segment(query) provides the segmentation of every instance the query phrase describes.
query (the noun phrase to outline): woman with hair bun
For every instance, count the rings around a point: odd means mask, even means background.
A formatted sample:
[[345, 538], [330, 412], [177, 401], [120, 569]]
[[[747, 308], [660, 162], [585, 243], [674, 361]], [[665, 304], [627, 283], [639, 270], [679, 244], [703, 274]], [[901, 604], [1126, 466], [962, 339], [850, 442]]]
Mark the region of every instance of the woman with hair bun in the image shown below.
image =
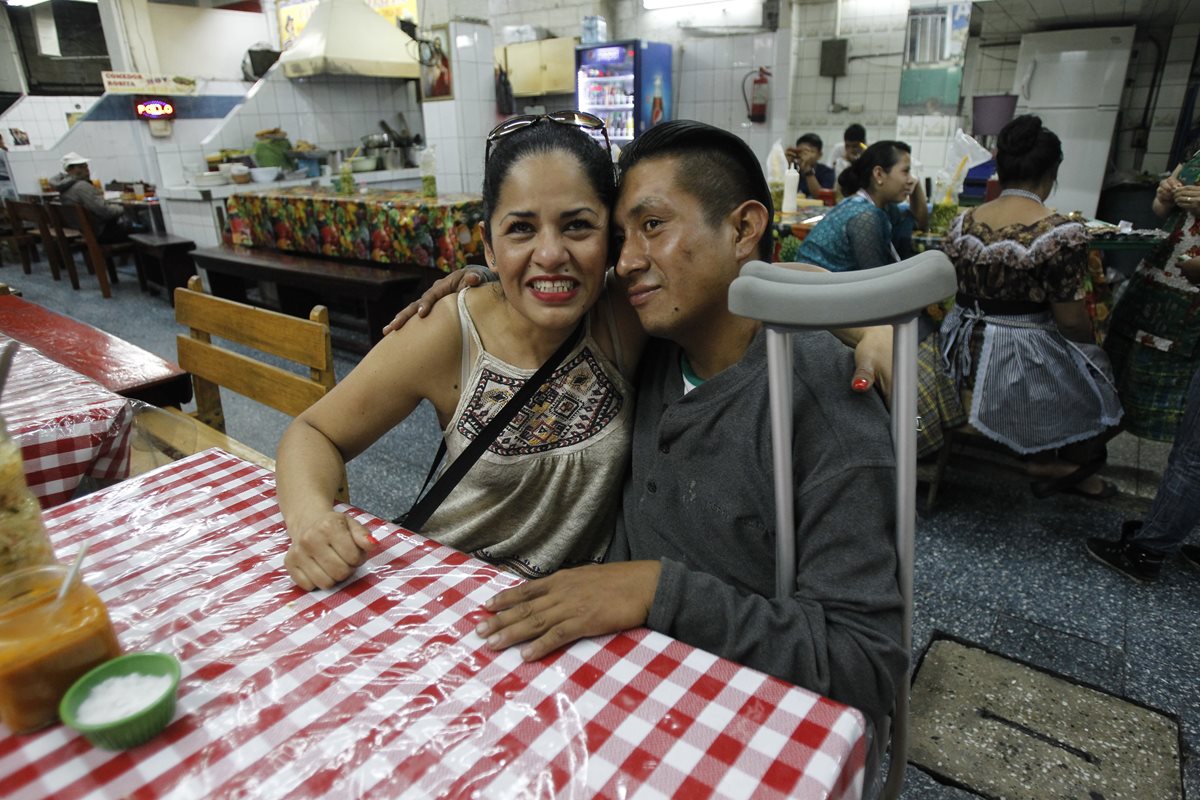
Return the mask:
[[808, 234], [797, 253], [797, 261], [816, 265], [835, 272], [849, 271], [882, 266], [899, 259], [892, 246], [892, 221], [889, 209], [906, 200], [913, 191], [916, 181], [911, 172], [911, 150], [906, 143], [895, 141], [879, 141], [868, 147], [837, 179], [845, 200], [830, 210]]
[[1097, 344], [1083, 298], [1089, 236], [1084, 226], [1045, 207], [1063, 157], [1060, 139], [1031, 114], [1012, 119], [999, 134], [996, 159], [1001, 196], [957, 217], [948, 233], [945, 251], [955, 264], [958, 278], [957, 304], [942, 324], [943, 353], [960, 388], [971, 425], [985, 436], [1027, 457], [1027, 471], [1036, 478], [1032, 490], [1040, 498], [1061, 490], [1100, 500], [1116, 494], [1116, 487], [1094, 475], [1105, 464], [1105, 445], [1123, 416], [1106, 354]]

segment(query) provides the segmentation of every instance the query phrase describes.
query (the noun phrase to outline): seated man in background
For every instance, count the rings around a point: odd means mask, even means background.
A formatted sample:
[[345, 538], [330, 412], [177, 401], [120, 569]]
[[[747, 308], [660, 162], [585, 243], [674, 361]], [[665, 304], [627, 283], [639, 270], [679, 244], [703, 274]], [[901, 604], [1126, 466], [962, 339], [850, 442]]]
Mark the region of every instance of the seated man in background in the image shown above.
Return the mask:
[[887, 411], [878, 395], [846, 393], [843, 381], [853, 368], [853, 353], [826, 332], [793, 333], [795, 531], [779, 532], [796, 540], [797, 580], [788, 598], [775, 598], [775, 524], [765, 334], [759, 322], [730, 313], [727, 288], [747, 261], [770, 259], [772, 200], [754, 152], [736, 135], [702, 123], [672, 120], [651, 128], [623, 151], [614, 229], [620, 248], [616, 273], [650, 339], [640, 364], [630, 471], [606, 564], [567, 569], [500, 593], [485, 605], [495, 614], [476, 629], [496, 649], [522, 644], [522, 658], [533, 661], [580, 638], [645, 626], [856, 707], [876, 726], [870, 765], [876, 765], [896, 691], [905, 679], [907, 655], [900, 646], [902, 604], [897, 582], [893, 511], [895, 472]]
[[81, 206], [90, 217], [98, 239], [102, 243], [112, 243], [127, 240], [128, 232], [122, 221], [125, 210], [121, 204], [106, 201], [103, 192], [91, 182], [89, 160], [73, 151], [62, 158], [62, 171], [48, 181], [52, 188], [59, 192], [63, 203]]
[[795, 147], [787, 148], [786, 154], [788, 161], [800, 174], [799, 191], [809, 198], [817, 198], [821, 189], [833, 189], [836, 177], [833, 168], [821, 162], [823, 141], [816, 134], [809, 132], [799, 137], [796, 141]]
[[843, 135], [843, 142], [834, 146], [830, 154], [829, 161], [834, 170], [835, 178], [840, 175], [843, 170], [856, 160], [868, 148], [865, 129], [861, 124], [853, 123], [846, 128]]

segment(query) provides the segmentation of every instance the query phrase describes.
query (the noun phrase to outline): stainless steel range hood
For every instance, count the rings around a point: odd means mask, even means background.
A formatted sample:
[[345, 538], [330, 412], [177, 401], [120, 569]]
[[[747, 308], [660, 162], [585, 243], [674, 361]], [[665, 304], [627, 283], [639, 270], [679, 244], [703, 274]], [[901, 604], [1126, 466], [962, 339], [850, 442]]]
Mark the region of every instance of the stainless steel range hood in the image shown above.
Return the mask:
[[415, 79], [419, 77], [416, 43], [388, 20], [374, 11], [362, 0], [321, 0], [296, 42], [279, 57], [285, 76], [292, 78], [326, 74]]

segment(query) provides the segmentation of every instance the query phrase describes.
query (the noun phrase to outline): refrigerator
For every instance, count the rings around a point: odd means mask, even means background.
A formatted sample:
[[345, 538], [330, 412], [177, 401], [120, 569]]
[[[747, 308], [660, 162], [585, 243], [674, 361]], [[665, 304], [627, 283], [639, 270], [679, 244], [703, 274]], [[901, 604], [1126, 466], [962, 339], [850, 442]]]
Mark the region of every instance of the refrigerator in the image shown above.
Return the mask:
[[636, 136], [658, 122], [671, 119], [672, 107], [671, 84], [672, 45], [635, 39], [576, 47], [577, 86], [577, 107], [604, 119], [610, 140], [619, 147], [624, 147]]
[[1061, 213], [1080, 212], [1088, 218], [1094, 217], [1106, 170], [1135, 32], [1135, 27], [1115, 27], [1028, 34], [1021, 37], [1013, 92], [1018, 96], [1016, 114], [1035, 113], [1062, 141], [1064, 159], [1059, 169], [1056, 187], [1046, 202]]

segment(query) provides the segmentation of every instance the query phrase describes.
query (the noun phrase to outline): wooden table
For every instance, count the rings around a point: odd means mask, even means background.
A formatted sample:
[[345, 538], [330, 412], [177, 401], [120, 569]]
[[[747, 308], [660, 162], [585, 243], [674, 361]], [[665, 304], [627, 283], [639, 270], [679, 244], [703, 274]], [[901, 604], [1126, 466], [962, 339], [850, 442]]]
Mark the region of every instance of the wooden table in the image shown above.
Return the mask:
[[0, 295], [0, 333], [29, 345], [48, 357], [95, 381], [116, 394], [162, 407], [180, 406], [192, 399], [190, 375], [175, 364], [109, 333], [14, 295]]
[[[21, 345], [17, 350], [0, 403], [0, 414], [6, 422], [10, 437], [21, 447], [27, 483], [44, 509], [69, 500], [85, 476], [108, 482], [123, 479], [129, 473], [131, 432], [133, 412], [130, 402], [80, 374], [48, 358], [34, 349]], [[0, 335], [0, 347], [11, 340]]]
[[333, 591], [301, 592], [281, 569], [286, 539], [270, 472], [213, 449], [52, 510], [45, 519], [59, 557], [68, 561], [85, 540], [91, 544], [84, 578], [105, 600], [123, 648], [172, 652], [183, 665], [176, 718], [160, 736], [135, 749], [117, 754], [94, 748], [62, 726], [31, 735], [0, 737], [0, 767], [8, 798], [153, 797], [652, 797], [857, 798], [861, 792], [865, 746], [863, 717], [855, 710], [644, 629], [578, 643], [550, 658], [526, 665], [515, 650], [491, 652], [473, 632], [486, 599], [518, 578], [351, 508], [382, 545], [354, 579]]

